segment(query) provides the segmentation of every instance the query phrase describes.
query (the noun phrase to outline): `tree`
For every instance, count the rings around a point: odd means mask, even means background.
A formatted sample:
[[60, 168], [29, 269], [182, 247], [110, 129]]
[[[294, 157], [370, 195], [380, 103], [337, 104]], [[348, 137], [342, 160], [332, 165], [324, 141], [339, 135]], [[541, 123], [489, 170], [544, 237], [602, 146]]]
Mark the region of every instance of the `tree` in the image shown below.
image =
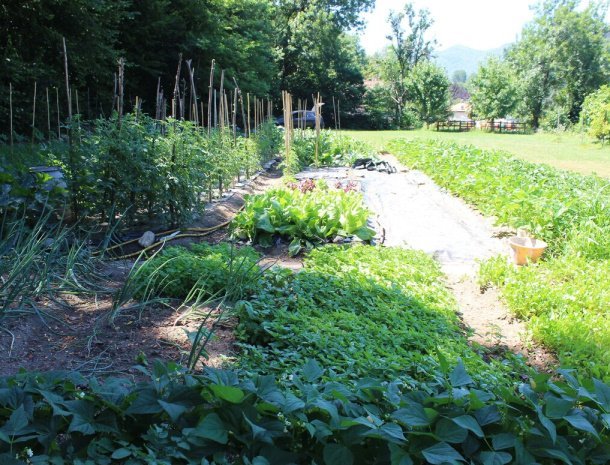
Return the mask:
[[575, 0], [546, 0], [537, 5], [535, 19], [524, 28], [521, 39], [508, 50], [507, 58], [518, 72], [523, 91], [524, 103], [524, 112], [530, 119], [534, 127], [538, 127], [545, 112], [551, 108], [561, 110], [573, 124], [578, 118], [583, 100], [587, 94], [597, 89], [608, 78], [608, 43], [605, 36], [609, 32], [604, 20], [606, 4], [592, 2], [583, 10], [578, 9], [580, 2]]
[[434, 64], [429, 61], [424, 61], [417, 64], [413, 69], [409, 78], [408, 89], [409, 99], [420, 118], [428, 126], [433, 122], [446, 119], [449, 111], [449, 105], [450, 97], [449, 92], [450, 82], [446, 74], [445, 70]]
[[[364, 65], [365, 56], [355, 36], [347, 34], [333, 21], [333, 14], [312, 6], [300, 12], [287, 22], [283, 49], [281, 87], [291, 92], [294, 97], [311, 100], [311, 96], [319, 92], [327, 103], [334, 97], [341, 100], [341, 111], [351, 112], [360, 104], [364, 91], [362, 69]], [[332, 115], [332, 105], [324, 105], [323, 110], [325, 119]]]
[[[384, 67], [385, 73], [384, 80], [389, 84], [392, 98], [395, 105], [395, 112], [399, 127], [402, 127], [401, 120], [408, 97], [407, 79], [410, 72], [419, 62], [430, 58], [434, 42], [426, 39], [425, 35], [433, 23], [428, 10], [416, 11], [412, 4], [407, 3], [401, 12], [390, 12], [389, 19], [391, 33], [386, 37], [390, 40], [392, 55], [388, 54]], [[405, 20], [407, 28], [405, 30]]]
[[491, 120], [508, 116], [516, 107], [518, 100], [518, 88], [516, 82], [516, 78], [513, 70], [507, 63], [493, 57], [479, 67], [476, 75], [472, 77], [471, 84], [472, 88], [471, 97], [471, 103], [473, 108], [473, 112], [480, 118]]

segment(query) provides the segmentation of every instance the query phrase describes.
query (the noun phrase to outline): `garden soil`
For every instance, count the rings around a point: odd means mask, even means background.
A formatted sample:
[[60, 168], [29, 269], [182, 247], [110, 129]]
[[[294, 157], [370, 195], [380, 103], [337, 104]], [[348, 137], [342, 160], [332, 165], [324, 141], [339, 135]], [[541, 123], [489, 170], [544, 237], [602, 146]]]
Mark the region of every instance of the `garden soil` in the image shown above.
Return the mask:
[[508, 231], [493, 226], [493, 219], [486, 218], [461, 200], [442, 189], [421, 171], [405, 169], [392, 155], [384, 154], [382, 158], [398, 169], [397, 173], [389, 174], [383, 172], [337, 168], [312, 170], [299, 174], [300, 178], [324, 178], [332, 185], [338, 181], [351, 181], [359, 184], [367, 204], [376, 216], [376, 222], [382, 229], [379, 235], [387, 246], [407, 247], [422, 250], [436, 258], [446, 276], [447, 285], [453, 292], [457, 301], [463, 322], [471, 331], [470, 341], [489, 347], [491, 353], [501, 355], [505, 350], [524, 355], [529, 363], [540, 369], [552, 368], [555, 361], [553, 356], [531, 342], [523, 323], [511, 317], [499, 298], [497, 290], [493, 289], [482, 290], [477, 282], [478, 262], [499, 254], [505, 255], [510, 261], [510, 251], [506, 238]]
[[[191, 320], [175, 321], [182, 311], [162, 306], [151, 306], [139, 314], [135, 311], [124, 311], [111, 327], [105, 320], [113, 303], [108, 295], [65, 295], [57, 296], [56, 302], [46, 301], [37, 302], [38, 307], [57, 319], [42, 318], [35, 315], [23, 315], [3, 322], [3, 326], [12, 333], [12, 337], [6, 332], [0, 332], [0, 376], [16, 374], [21, 368], [32, 371], [77, 370], [85, 374], [104, 375], [128, 375], [138, 377], [142, 374], [134, 368], [137, 359], [184, 361], [190, 347], [185, 331], [197, 330], [198, 322]], [[244, 195], [263, 192], [281, 183], [281, 172], [274, 167], [270, 167], [269, 171], [260, 173], [256, 178], [237, 186], [221, 199], [208, 205], [202, 218], [191, 226], [196, 227], [212, 227], [230, 220], [240, 209], [244, 202]], [[236, 323], [233, 319], [224, 319], [215, 327], [215, 336], [206, 348], [209, 354], [208, 365], [219, 366], [233, 355], [233, 329]], [[108, 261], [100, 271], [105, 281], [98, 284], [109, 289], [118, 289], [133, 265], [133, 260]], [[196, 240], [216, 243], [226, 239], [228, 231], [224, 228], [202, 239], [184, 239], [172, 241], [171, 245], [185, 245]], [[293, 259], [287, 258], [287, 246], [276, 248], [274, 257], [268, 261], [282, 265], [284, 261], [296, 267]], [[120, 252], [130, 253], [131, 249]]]

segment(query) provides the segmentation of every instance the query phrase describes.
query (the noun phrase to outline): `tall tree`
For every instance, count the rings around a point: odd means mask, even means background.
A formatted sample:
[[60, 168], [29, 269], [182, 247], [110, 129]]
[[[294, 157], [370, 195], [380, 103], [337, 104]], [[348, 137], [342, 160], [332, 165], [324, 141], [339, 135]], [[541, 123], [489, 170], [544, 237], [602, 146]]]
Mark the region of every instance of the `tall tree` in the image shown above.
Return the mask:
[[395, 106], [396, 117], [400, 128], [402, 116], [408, 97], [407, 81], [410, 71], [421, 61], [429, 59], [435, 42], [426, 39], [426, 34], [433, 22], [427, 9], [416, 11], [412, 4], [407, 3], [402, 11], [397, 12], [393, 11], [389, 14], [390, 34], [386, 37], [391, 43], [392, 58], [384, 67], [386, 71], [385, 79], [390, 85], [391, 93]]
[[576, 0], [544, 0], [535, 7], [536, 18], [524, 28], [521, 39], [509, 49], [507, 57], [518, 71], [524, 94], [524, 110], [534, 127], [538, 127], [545, 111], [549, 108], [561, 108], [569, 120], [573, 122], [577, 120], [585, 96], [598, 88], [608, 77], [608, 42], [606, 38], [608, 27], [605, 23], [604, 18], [607, 7], [606, 2], [590, 2], [586, 8], [580, 8], [580, 2]]

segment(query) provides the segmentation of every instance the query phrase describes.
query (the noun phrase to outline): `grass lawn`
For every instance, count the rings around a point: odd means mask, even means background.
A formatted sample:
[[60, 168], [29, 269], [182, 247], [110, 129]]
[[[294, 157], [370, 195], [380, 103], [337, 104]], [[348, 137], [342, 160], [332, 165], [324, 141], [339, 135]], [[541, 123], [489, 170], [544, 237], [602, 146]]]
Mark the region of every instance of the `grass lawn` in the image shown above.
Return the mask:
[[459, 143], [475, 145], [480, 148], [504, 150], [520, 158], [533, 162], [550, 164], [555, 167], [587, 174], [595, 173], [601, 176], [610, 177], [610, 146], [603, 146], [593, 142], [589, 137], [572, 134], [533, 134], [529, 135], [509, 134], [496, 134], [479, 131], [464, 132], [460, 133], [440, 132], [433, 130], [420, 129], [411, 131], [348, 131], [350, 136], [368, 143], [379, 150], [385, 148], [387, 142], [393, 139], [430, 139], [454, 141]]

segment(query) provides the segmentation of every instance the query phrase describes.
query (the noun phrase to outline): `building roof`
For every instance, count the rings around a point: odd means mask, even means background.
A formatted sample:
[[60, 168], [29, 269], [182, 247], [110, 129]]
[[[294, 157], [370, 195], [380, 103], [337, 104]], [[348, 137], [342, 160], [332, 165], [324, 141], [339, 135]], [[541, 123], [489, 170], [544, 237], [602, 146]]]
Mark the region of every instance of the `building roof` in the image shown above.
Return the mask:
[[455, 112], [463, 112], [470, 113], [472, 109], [470, 104], [467, 102], [459, 102], [450, 107], [450, 111]]

